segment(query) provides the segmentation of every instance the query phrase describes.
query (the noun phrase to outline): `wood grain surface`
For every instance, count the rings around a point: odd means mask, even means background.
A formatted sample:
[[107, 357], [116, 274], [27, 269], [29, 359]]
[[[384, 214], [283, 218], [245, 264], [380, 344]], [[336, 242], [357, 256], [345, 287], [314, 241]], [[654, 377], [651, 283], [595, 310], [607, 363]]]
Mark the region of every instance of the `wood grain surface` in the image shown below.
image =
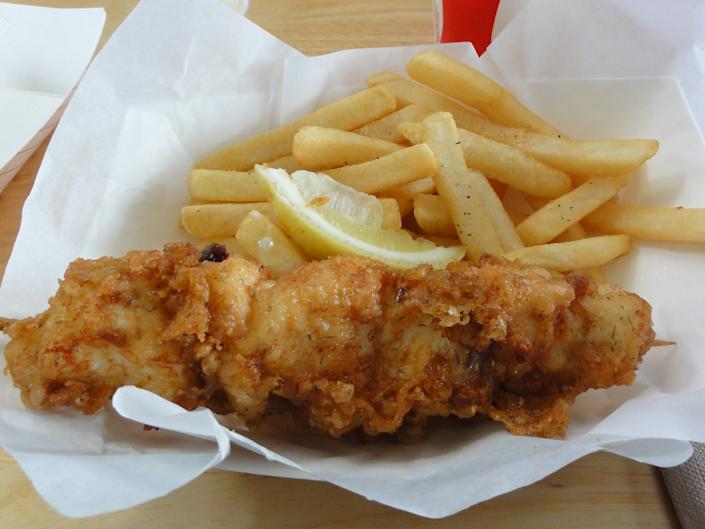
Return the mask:
[[[620, 528], [660, 529], [678, 527], [670, 502], [656, 469], [607, 454], [595, 454], [578, 461], [536, 484], [484, 503], [444, 520], [427, 520], [393, 510], [327, 484], [212, 471], [168, 496], [130, 510], [82, 520], [64, 519], [43, 502], [14, 461], [0, 449], [0, 528], [27, 529], [50, 528], [121, 528], [125, 527], [174, 528], [334, 528], [440, 527], [449, 528], [561, 528], [565, 529]], [[347, 48], [428, 43], [433, 39], [431, 0], [252, 0], [249, 17], [275, 36], [308, 54], [318, 54]], [[20, 222], [22, 205], [30, 190], [48, 141], [32, 157], [0, 197], [0, 278], [4, 272]], [[135, 0], [37, 0], [27, 3], [57, 7], [104, 7], [108, 15], [101, 46], [135, 5]]]

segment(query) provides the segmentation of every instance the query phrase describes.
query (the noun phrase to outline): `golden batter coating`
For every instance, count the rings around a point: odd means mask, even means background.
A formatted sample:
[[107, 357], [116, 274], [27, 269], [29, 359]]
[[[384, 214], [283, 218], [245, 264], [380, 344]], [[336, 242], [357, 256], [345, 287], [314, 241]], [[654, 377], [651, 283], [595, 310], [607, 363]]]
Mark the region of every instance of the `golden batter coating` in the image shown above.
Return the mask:
[[405, 424], [421, 425], [427, 417], [454, 415], [465, 419], [480, 413], [505, 424], [510, 433], [561, 437], [569, 422], [569, 405], [584, 390], [631, 383], [640, 359], [653, 342], [649, 305], [639, 297], [577, 273], [566, 276], [489, 257], [476, 265], [465, 262], [454, 263], [441, 271], [425, 266], [397, 272], [376, 261], [352, 257], [336, 257], [303, 265], [275, 281], [258, 265], [235, 255], [221, 262], [200, 262], [196, 250], [188, 244], [172, 244], [162, 251], [132, 252], [120, 259], [78, 260], [71, 265], [47, 312], [18, 322], [0, 319], [0, 328], [13, 338], [6, 348], [7, 367], [28, 408], [43, 409], [69, 405], [90, 413], [100, 410], [119, 386], [132, 383], [190, 408], [201, 404], [234, 413], [253, 426], [266, 414], [272, 394], [287, 400], [303, 413], [311, 425], [336, 437], [360, 427], [369, 435], [395, 432]]

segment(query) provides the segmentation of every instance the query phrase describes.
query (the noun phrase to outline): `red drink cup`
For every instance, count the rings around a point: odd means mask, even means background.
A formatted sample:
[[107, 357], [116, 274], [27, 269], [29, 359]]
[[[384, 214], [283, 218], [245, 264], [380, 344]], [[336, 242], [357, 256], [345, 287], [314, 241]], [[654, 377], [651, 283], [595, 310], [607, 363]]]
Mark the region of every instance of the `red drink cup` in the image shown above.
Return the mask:
[[483, 53], [491, 41], [494, 22], [500, 0], [434, 0], [436, 40], [440, 42], [472, 42], [478, 55]]

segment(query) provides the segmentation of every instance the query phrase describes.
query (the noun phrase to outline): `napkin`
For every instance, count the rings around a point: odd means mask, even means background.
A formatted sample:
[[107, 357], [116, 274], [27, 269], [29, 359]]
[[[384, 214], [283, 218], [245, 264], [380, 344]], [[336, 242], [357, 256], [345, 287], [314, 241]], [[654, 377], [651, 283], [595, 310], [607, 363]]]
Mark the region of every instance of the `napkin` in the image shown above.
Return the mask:
[[693, 456], [686, 462], [678, 466], [663, 470], [664, 479], [683, 529], [701, 529], [705, 515], [705, 444], [695, 443]]
[[[67, 264], [78, 256], [119, 255], [130, 249], [151, 248], [185, 237], [176, 224], [179, 208], [187, 199], [186, 175], [194, 162], [208, 152], [303, 115], [316, 106], [363, 88], [365, 76], [383, 68], [403, 72], [406, 61], [421, 49], [436, 48], [488, 72], [516, 92], [527, 104], [574, 137], [655, 137], [662, 140], [661, 150], [625, 192], [627, 201], [693, 206], [705, 203], [705, 146], [698, 130], [705, 122], [705, 108], [699, 98], [705, 77], [702, 67], [703, 4], [696, 2], [566, 0], [560, 3], [535, 0], [510, 22], [479, 61], [471, 46], [464, 44], [351, 50], [314, 58], [305, 57], [215, 0], [145, 0], [137, 6], [90, 66], [58, 126], [24, 210], [22, 226], [0, 290], [0, 315], [20, 317], [43, 310]], [[610, 278], [641, 294], [654, 305], [654, 324], [659, 338], [677, 340], [677, 345], [649, 351], [633, 386], [584, 393], [573, 406], [573, 421], [564, 441], [510, 436], [499, 425], [439, 421], [417, 445], [397, 446], [374, 442], [363, 445], [311, 435], [263, 436], [225, 428], [209, 410], [189, 412], [137, 388], [120, 388], [108, 413], [86, 418], [71, 411], [39, 413], [23, 409], [8, 377], [0, 378], [0, 442], [18, 461], [42, 496], [65, 515], [84, 516], [128, 507], [170, 492], [212, 466], [255, 473], [325, 480], [373, 500], [423, 516], [440, 518], [502, 493], [533, 483], [584, 455], [602, 450], [664, 467], [683, 463], [693, 453], [689, 440], [705, 441], [705, 357], [700, 353], [705, 333], [701, 300], [693, 285], [705, 280], [705, 253], [696, 247], [642, 243], [635, 252], [607, 269]], [[657, 43], [668, 52], [643, 54]], [[666, 29], [651, 22], [658, 19], [670, 21]], [[141, 423], [161, 428], [143, 432]]]
[[56, 125], [64, 108], [63, 103], [80, 77], [92, 56], [101, 34], [105, 19], [105, 12], [101, 9], [56, 9], [0, 3], [0, 117], [0, 193], [7, 184]]

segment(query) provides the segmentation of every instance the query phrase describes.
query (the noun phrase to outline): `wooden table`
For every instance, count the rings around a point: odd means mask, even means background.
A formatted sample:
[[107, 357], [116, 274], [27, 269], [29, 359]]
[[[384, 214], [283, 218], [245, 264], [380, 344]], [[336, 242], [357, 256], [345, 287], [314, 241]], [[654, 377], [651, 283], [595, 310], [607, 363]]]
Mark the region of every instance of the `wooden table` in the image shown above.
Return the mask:
[[[539, 528], [558, 527], [566, 529], [612, 527], [640, 529], [678, 527], [669, 499], [656, 469], [608, 454], [595, 454], [577, 462], [536, 484], [489, 501], [442, 521], [426, 520], [373, 503], [351, 493], [327, 484], [212, 471], [167, 497], [127, 511], [84, 520], [62, 519], [41, 500], [15, 462], [0, 449], [0, 527], [17, 529], [150, 527], [157, 528], [247, 528], [408, 527]], [[431, 0], [253, 0], [249, 17], [276, 36], [308, 54], [318, 54], [346, 48], [424, 43], [433, 41]], [[31, 188], [46, 146], [46, 142], [0, 196], [0, 277], [4, 272], [19, 225], [22, 205]], [[107, 13], [107, 22], [101, 41], [101, 46], [135, 4], [135, 0], [43, 0], [20, 2], [65, 7], [104, 6]]]

